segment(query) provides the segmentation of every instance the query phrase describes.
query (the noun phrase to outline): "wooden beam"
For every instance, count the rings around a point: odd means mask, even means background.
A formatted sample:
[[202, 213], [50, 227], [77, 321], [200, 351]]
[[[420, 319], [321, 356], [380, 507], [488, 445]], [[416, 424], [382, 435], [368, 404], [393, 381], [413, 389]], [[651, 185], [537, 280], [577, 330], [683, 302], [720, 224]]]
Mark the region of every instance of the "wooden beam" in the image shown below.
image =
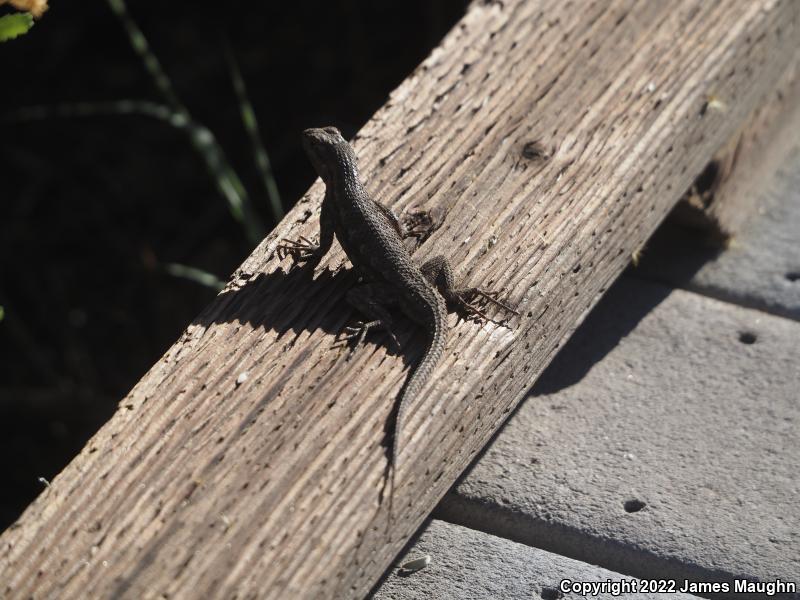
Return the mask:
[[[226, 288], [121, 403], [119, 410], [0, 540], [0, 590], [7, 597], [221, 598], [240, 597], [357, 597], [365, 594], [443, 494], [517, 404], [558, 349], [710, 159], [764, 99], [798, 49], [798, 2], [791, 0], [674, 1], [477, 2], [424, 63], [409, 76], [358, 135], [355, 144], [366, 184], [379, 200], [401, 210], [411, 206], [434, 209], [443, 225], [417, 254], [447, 253], [468, 283], [499, 289], [523, 314], [508, 327], [452, 322], [446, 355], [404, 424], [392, 524], [379, 497], [385, 472], [384, 429], [397, 394], [423, 344], [404, 321], [398, 329], [404, 356], [388, 352], [379, 337], [351, 356], [333, 340], [353, 314], [342, 300], [354, 277], [326, 270], [344, 264], [338, 250], [313, 275], [275, 257], [279, 238], [315, 234], [322, 187], [317, 183], [237, 271]], [[727, 111], [707, 110], [710, 95], [724, 101]]]

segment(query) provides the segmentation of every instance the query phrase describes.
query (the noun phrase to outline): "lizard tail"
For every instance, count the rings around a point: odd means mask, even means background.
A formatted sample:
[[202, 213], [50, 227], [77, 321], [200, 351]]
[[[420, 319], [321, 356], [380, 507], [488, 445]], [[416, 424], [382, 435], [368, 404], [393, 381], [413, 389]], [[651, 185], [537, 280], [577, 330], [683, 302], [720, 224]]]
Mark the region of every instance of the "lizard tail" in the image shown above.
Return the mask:
[[443, 299], [436, 298], [431, 317], [431, 326], [427, 329], [431, 332], [424, 354], [401, 391], [394, 423], [394, 429], [391, 449], [392, 481], [392, 496], [394, 489], [394, 477], [401, 447], [402, 429], [407, 411], [414, 399], [432, 374], [445, 349], [447, 334], [447, 312]]

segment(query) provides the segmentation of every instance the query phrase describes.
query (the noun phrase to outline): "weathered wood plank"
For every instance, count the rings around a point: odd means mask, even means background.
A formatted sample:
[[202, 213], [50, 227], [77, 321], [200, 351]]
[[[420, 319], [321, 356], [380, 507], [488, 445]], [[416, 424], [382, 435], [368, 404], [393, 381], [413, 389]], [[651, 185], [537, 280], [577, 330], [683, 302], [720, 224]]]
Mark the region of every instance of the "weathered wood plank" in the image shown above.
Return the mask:
[[[468, 283], [502, 289], [523, 315], [508, 327], [455, 322], [444, 360], [404, 424], [392, 528], [387, 525], [387, 503], [377, 508], [384, 473], [383, 430], [410, 361], [418, 359], [421, 344], [407, 324], [399, 328], [404, 358], [389, 354], [379, 340], [351, 356], [333, 345], [335, 335], [352, 315], [342, 298], [353, 277], [323, 270], [344, 262], [340, 251], [323, 263], [314, 276], [274, 257], [278, 239], [316, 233], [321, 186], [317, 184], [235, 273], [230, 284], [121, 403], [119, 411], [0, 540], [0, 589], [9, 597], [335, 597], [363, 595], [469, 461], [504, 420], [555, 352], [704, 166], [762, 100], [797, 51], [799, 2], [763, 0], [654, 2], [605, 0], [591, 3], [506, 1], [474, 4], [437, 50], [399, 87], [358, 136], [355, 145], [366, 182], [378, 199], [400, 209], [417, 206], [435, 209], [444, 225], [417, 254], [447, 253]], [[725, 115], [702, 109], [710, 94], [727, 99]]]

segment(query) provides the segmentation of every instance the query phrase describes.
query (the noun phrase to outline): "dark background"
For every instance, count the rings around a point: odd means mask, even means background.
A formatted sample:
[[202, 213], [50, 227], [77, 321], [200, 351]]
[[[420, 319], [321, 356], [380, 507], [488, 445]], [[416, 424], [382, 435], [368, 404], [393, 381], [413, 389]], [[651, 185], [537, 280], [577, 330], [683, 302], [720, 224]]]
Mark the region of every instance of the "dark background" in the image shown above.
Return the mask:
[[[10, 525], [45, 486], [38, 478], [52, 479], [114, 411], [117, 403], [215, 295], [215, 289], [165, 273], [166, 262], [198, 267], [225, 279], [253, 249], [183, 131], [144, 116], [56, 117], [20, 121], [19, 108], [130, 99], [164, 102], [105, 1], [56, 2], [28, 34], [0, 45], [2, 88], [0, 99], [0, 301], [5, 313], [0, 329], [0, 529]], [[221, 44], [228, 38], [246, 83], [286, 210], [308, 188], [315, 176], [299, 145], [299, 134], [305, 127], [335, 124], [350, 138], [463, 14], [468, 0], [419, 0], [299, 2], [226, 2], [199, 9], [195, 2], [130, 1], [128, 7], [194, 119], [213, 130], [268, 229], [275, 225], [241, 120]]]

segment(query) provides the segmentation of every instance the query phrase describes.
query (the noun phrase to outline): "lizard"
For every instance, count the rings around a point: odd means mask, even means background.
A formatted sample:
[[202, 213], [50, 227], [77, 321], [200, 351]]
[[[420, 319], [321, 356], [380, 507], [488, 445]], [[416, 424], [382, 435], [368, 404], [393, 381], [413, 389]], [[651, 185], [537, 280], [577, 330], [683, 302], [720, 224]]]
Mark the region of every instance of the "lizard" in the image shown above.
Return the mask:
[[[443, 354], [447, 340], [447, 307], [454, 307], [464, 319], [490, 320], [482, 310], [486, 303], [492, 303], [513, 314], [520, 314], [499, 300], [496, 293], [474, 287], [460, 288], [455, 287], [452, 267], [444, 256], [438, 255], [418, 267], [403, 242], [404, 237], [420, 236], [420, 231], [404, 227], [393, 211], [373, 199], [361, 181], [354, 150], [335, 127], [305, 129], [303, 133], [303, 146], [314, 168], [325, 184], [325, 194], [322, 202], [318, 242], [301, 236], [298, 240], [283, 239], [277, 248], [280, 259], [290, 254], [295, 261], [316, 265], [330, 249], [335, 235], [348, 258], [365, 282], [347, 292], [345, 299], [368, 319], [345, 328], [346, 338], [355, 341], [353, 350], [362, 344], [369, 330], [384, 330], [398, 349], [399, 345], [392, 331], [392, 318], [386, 307], [394, 304], [427, 333], [427, 341], [424, 353], [401, 389], [394, 411], [395, 415], [388, 466], [392, 475], [392, 497], [400, 449], [401, 429], [408, 408], [432, 374]], [[425, 217], [418, 213], [415, 222], [425, 222]]]

